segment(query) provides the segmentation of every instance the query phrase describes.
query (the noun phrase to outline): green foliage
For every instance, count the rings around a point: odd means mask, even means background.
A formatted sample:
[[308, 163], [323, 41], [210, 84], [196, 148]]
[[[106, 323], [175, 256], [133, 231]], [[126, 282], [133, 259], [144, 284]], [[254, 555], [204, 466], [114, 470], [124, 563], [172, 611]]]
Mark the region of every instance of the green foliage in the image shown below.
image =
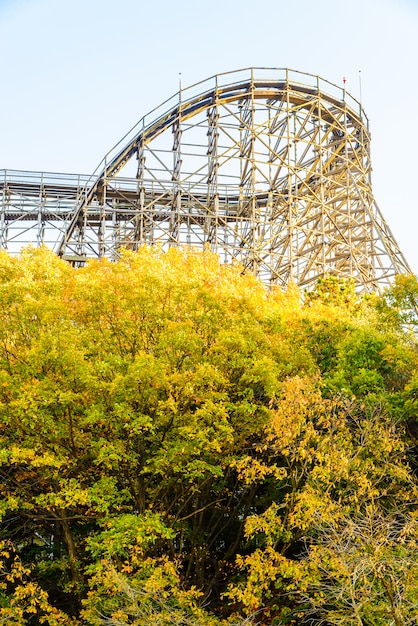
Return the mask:
[[418, 281], [416, 276], [412, 275], [397, 275], [395, 279], [393, 286], [387, 290], [384, 296], [378, 304], [379, 309], [384, 318], [386, 326], [391, 323], [397, 326], [400, 324], [406, 329], [416, 331], [418, 320]]
[[336, 306], [340, 306], [351, 310], [358, 305], [358, 299], [355, 290], [355, 283], [353, 279], [344, 279], [334, 276], [328, 276], [324, 278], [319, 278], [315, 290], [311, 292], [307, 292], [305, 298], [307, 303], [317, 301]]
[[[126, 251], [119, 262], [95, 261], [76, 271], [46, 250], [26, 250], [19, 260], [0, 253], [0, 506], [3, 559], [0, 617], [17, 624], [155, 624], [206, 625], [293, 622], [317, 610], [318, 621], [323, 607], [317, 600], [317, 585], [325, 576], [314, 557], [333, 547], [324, 543], [325, 530], [363, 519], [372, 504], [378, 516], [388, 511], [406, 514], [416, 498], [416, 479], [408, 461], [414, 462], [413, 437], [406, 427], [416, 413], [417, 355], [415, 337], [406, 329], [405, 297], [395, 289], [382, 299], [357, 297], [352, 284], [327, 278], [303, 302], [295, 286], [270, 292], [238, 266], [223, 266], [213, 254], [143, 247], [136, 253]], [[330, 554], [324, 560], [337, 568], [338, 559]], [[329, 601], [339, 611], [330, 586]]]

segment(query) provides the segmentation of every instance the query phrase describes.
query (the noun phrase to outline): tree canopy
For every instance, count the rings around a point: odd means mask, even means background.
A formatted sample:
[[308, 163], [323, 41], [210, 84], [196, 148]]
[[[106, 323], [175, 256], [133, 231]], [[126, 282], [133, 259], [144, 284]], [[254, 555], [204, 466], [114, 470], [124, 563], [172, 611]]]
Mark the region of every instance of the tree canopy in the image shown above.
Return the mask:
[[274, 624], [412, 625], [418, 610], [416, 547], [418, 355], [414, 324], [418, 289], [415, 277], [401, 277], [385, 296], [358, 297], [351, 282], [324, 278], [314, 292], [302, 296], [293, 284], [287, 290], [267, 289], [238, 265], [222, 265], [211, 252], [143, 247], [137, 252], [125, 252], [117, 263], [95, 260], [76, 270], [45, 249], [28, 249], [17, 259], [0, 252], [0, 575], [0, 623], [65, 625], [136, 624], [211, 626], [251, 623]]

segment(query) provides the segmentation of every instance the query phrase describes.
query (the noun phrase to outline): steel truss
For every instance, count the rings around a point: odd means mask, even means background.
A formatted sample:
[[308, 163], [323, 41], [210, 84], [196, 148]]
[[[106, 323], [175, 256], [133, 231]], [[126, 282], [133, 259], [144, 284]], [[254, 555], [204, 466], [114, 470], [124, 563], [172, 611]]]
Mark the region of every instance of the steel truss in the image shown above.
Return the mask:
[[360, 103], [341, 88], [318, 77], [285, 69], [249, 69], [216, 76], [183, 90], [146, 116], [108, 153], [92, 177], [3, 171], [1, 178], [0, 246], [14, 251], [27, 242], [50, 245], [65, 259], [79, 265], [91, 256], [117, 258], [122, 248], [136, 249], [143, 243], [165, 247], [183, 245], [214, 249], [227, 264], [235, 259], [266, 283], [284, 285], [293, 280], [304, 288], [312, 287], [320, 276], [353, 277], [360, 291], [382, 291], [397, 273], [411, 272], [374, 199], [371, 184], [370, 140], [368, 121]]

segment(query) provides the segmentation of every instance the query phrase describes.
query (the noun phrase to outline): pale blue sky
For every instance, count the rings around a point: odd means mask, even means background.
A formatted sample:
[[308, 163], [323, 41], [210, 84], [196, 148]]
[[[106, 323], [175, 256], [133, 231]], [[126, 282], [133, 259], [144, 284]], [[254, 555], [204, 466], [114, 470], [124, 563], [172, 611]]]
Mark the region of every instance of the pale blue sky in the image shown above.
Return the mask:
[[361, 69], [363, 103], [371, 124], [374, 193], [380, 207], [413, 270], [418, 273], [418, 199], [416, 191], [416, 149], [418, 145], [418, 1], [411, 0], [301, 0], [297, 2], [278, 0], [180, 0], [176, 3], [165, 0], [43, 0], [0, 0], [1, 118], [0, 168], [91, 173], [107, 150], [142, 116], [177, 91], [179, 71], [185, 86], [220, 72], [251, 66], [288, 67], [318, 75], [339, 85], [346, 75], [348, 91], [359, 99], [359, 73]]

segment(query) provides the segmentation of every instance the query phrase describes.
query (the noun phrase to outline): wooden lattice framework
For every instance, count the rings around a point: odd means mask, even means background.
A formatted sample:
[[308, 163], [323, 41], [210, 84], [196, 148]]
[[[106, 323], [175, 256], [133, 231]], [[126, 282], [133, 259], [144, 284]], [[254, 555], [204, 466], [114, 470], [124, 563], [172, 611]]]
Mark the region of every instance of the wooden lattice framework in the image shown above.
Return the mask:
[[292, 280], [307, 289], [325, 275], [353, 277], [360, 291], [381, 291], [397, 273], [411, 272], [373, 197], [371, 182], [370, 138], [368, 121], [361, 105], [343, 89], [318, 77], [285, 69], [249, 69], [216, 76], [181, 91], [143, 118], [105, 158], [93, 176], [70, 179], [60, 175], [4, 172], [0, 186], [4, 198], [0, 218], [0, 246], [13, 249], [32, 238], [33, 243], [52, 245], [62, 257], [78, 265], [91, 256], [117, 258], [122, 247], [134, 249], [145, 243], [164, 247], [182, 245], [213, 248], [227, 264], [235, 259], [267, 283], [285, 285]]

